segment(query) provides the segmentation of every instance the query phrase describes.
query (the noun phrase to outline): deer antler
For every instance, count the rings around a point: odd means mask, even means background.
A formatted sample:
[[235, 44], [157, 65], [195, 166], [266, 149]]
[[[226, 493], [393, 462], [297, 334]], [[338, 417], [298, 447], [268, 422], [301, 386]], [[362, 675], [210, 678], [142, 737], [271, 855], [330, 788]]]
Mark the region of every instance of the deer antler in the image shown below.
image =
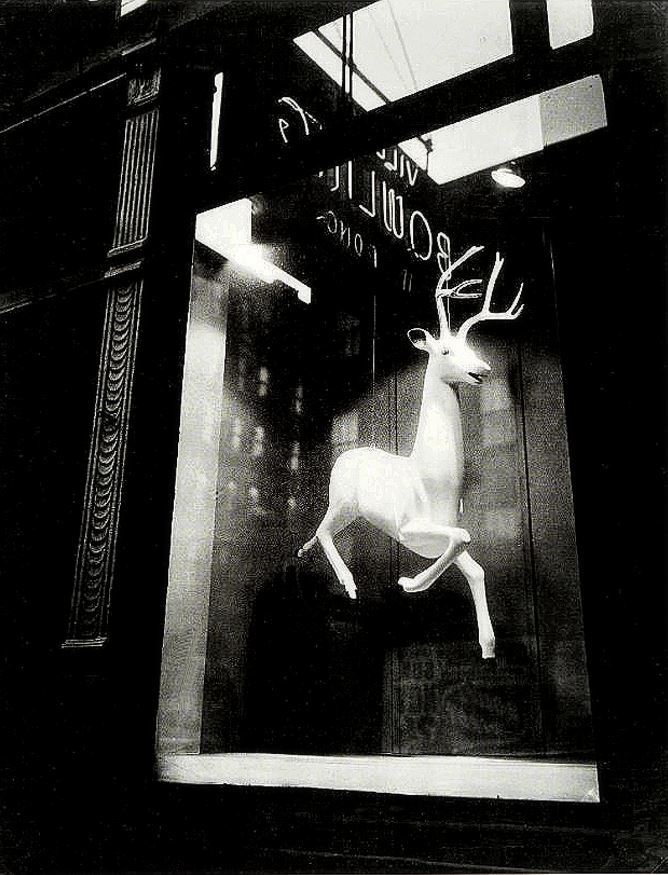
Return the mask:
[[448, 274], [444, 272], [439, 279], [435, 292], [435, 298], [437, 307], [439, 322], [439, 339], [451, 336], [449, 324], [449, 320], [444, 303], [444, 298], [450, 296], [450, 290], [442, 288], [449, 278]]
[[447, 288], [447, 284], [451, 278], [454, 270], [470, 258], [485, 248], [477, 245], [471, 247], [454, 262], [449, 264], [441, 274], [435, 290], [435, 295], [439, 319], [440, 336], [451, 336], [449, 325], [449, 320], [444, 303], [443, 298], [450, 298], [463, 299], [480, 297], [480, 292], [462, 292], [464, 288], [480, 284], [481, 280], [467, 280], [460, 283], [452, 289]]
[[465, 340], [469, 330], [474, 325], [482, 321], [501, 320], [513, 320], [519, 317], [524, 305], [519, 305], [523, 289], [523, 282], [520, 286], [518, 293], [510, 306], [506, 311], [498, 312], [491, 312], [490, 307], [496, 282], [504, 263], [504, 260], [497, 251], [492, 273], [488, 281], [481, 310], [464, 321], [458, 331], [457, 336], [460, 340]]

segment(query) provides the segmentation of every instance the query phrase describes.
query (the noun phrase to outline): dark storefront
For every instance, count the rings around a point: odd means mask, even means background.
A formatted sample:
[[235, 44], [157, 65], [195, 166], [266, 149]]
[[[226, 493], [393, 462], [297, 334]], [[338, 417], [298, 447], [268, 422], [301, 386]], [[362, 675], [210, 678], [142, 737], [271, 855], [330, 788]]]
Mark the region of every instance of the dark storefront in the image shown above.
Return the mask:
[[[16, 78], [17, 104], [3, 111], [2, 312], [3, 669], [6, 689], [7, 860], [11, 871], [635, 871], [665, 865], [665, 795], [660, 792], [665, 734], [664, 460], [665, 4], [496, 0], [351, 3], [99, 3], [55, 6], [36, 29], [46, 46], [76, 20], [82, 49], [41, 55], [41, 66]], [[33, 21], [15, 9], [5, 13], [11, 58], [20, 58]]]

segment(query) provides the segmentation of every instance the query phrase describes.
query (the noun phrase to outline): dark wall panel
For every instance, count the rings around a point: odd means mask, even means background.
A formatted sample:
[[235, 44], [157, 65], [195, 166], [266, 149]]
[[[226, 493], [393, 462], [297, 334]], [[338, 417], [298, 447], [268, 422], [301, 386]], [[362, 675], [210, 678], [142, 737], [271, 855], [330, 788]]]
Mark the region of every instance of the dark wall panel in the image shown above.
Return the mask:
[[66, 633], [67, 614], [73, 581], [90, 434], [95, 398], [97, 364], [104, 308], [104, 291], [88, 291], [3, 314], [0, 318], [0, 509], [4, 545], [0, 555], [0, 683], [2, 687], [2, 738], [0, 758], [7, 779], [2, 786], [7, 811], [28, 818], [39, 815], [35, 809], [50, 803], [39, 787], [57, 760], [64, 762], [77, 743], [65, 729], [60, 645]]

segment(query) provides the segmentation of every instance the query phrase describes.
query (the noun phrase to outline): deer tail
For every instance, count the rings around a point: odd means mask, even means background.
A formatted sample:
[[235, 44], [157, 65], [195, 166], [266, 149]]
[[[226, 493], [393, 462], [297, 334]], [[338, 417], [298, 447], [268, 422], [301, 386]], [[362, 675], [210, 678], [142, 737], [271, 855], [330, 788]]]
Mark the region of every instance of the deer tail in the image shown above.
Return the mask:
[[300, 558], [312, 548], [316, 543], [318, 539], [316, 534], [303, 545], [297, 552], [297, 557]]

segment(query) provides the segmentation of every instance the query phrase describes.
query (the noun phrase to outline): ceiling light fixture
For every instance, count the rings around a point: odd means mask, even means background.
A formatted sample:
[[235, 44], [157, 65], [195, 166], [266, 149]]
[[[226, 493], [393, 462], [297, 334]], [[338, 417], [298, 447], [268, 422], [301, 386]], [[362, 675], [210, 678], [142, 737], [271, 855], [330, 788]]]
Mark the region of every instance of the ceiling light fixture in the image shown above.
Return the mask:
[[491, 175], [494, 181], [500, 186], [504, 188], [518, 189], [524, 186], [526, 181], [520, 173], [516, 164], [512, 162], [495, 169], [491, 171]]

